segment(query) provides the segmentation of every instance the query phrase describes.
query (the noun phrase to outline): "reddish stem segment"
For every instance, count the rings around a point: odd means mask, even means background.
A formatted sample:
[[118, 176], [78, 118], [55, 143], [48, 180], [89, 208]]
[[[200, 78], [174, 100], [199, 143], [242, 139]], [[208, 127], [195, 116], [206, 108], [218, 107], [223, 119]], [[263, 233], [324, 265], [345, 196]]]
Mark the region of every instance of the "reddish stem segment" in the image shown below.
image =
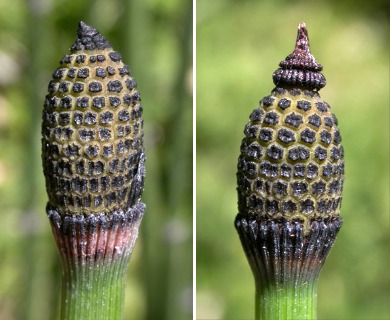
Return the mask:
[[101, 320], [105, 319], [118, 320], [122, 318], [123, 308], [125, 276], [129, 261], [138, 235], [138, 231], [145, 207], [143, 203], [139, 203], [126, 212], [115, 212], [109, 215], [102, 214], [98, 215], [61, 215], [54, 209], [48, 207], [47, 211], [51, 224], [55, 240], [58, 247], [62, 262], [62, 296], [61, 319], [73, 320], [88, 319]]

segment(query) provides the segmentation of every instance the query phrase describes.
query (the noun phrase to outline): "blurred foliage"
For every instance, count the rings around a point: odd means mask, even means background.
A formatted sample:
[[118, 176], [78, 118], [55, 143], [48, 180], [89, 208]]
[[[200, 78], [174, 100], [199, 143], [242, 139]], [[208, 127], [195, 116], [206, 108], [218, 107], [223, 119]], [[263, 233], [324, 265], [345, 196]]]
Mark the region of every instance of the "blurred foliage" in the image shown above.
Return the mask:
[[341, 213], [344, 219], [344, 225], [321, 273], [318, 292], [318, 319], [389, 319], [390, 284], [389, 261], [389, 69], [388, 24], [388, 1], [249, 1], [197, 0], [197, 110], [197, 171], [197, 226], [197, 319], [254, 319], [254, 285], [251, 272], [233, 224], [237, 212], [236, 179], [235, 175], [238, 155], [244, 127], [259, 100], [270, 93], [273, 87], [272, 74], [278, 67], [278, 63], [291, 53], [294, 47], [298, 22], [305, 21], [308, 28], [312, 51], [318, 62], [323, 65], [328, 84], [320, 93], [322, 98], [327, 101], [338, 118], [345, 151], [346, 177]]
[[40, 160], [40, 129], [42, 106], [52, 72], [75, 39], [78, 22], [82, 20], [96, 27], [122, 55], [137, 81], [144, 108], [145, 140], [147, 155], [147, 174], [143, 200], [148, 206], [129, 268], [124, 319], [192, 319], [192, 2], [176, 0], [119, 1], [19, 0], [10, 1], [0, 0], [0, 206], [1, 210], [0, 239], [0, 319], [47, 320], [57, 319], [59, 310], [60, 276], [59, 260], [44, 209], [47, 200]]

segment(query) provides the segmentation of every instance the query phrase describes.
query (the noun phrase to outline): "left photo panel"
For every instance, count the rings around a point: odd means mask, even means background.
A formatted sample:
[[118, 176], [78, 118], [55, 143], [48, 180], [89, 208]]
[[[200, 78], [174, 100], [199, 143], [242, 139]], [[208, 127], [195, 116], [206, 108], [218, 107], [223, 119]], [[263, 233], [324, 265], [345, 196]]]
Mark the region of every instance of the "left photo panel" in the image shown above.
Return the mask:
[[0, 290], [0, 319], [47, 320], [193, 319], [193, 52], [193, 1], [114, 1], [61, 2], [39, 1], [13, 2], [0, 12], [0, 144], [0, 206], [2, 210], [0, 228], [0, 250], [2, 254]]

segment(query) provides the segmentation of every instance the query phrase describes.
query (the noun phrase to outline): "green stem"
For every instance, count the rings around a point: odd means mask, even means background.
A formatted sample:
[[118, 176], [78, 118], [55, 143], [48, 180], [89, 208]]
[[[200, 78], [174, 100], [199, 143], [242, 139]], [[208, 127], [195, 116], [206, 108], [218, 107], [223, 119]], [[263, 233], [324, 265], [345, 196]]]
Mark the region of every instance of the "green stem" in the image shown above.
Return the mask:
[[125, 276], [127, 268], [127, 261], [121, 261], [129, 258], [122, 255], [121, 258], [110, 261], [97, 261], [85, 263], [81, 263], [67, 264], [63, 270], [62, 308], [61, 315], [61, 320], [79, 320], [83, 319], [106, 320], [118, 320], [122, 318], [124, 295]]
[[255, 320], [261, 320], [306, 319], [316, 319], [316, 303], [317, 281], [313, 280], [304, 283], [292, 284], [269, 285], [265, 287], [256, 286], [255, 307]]

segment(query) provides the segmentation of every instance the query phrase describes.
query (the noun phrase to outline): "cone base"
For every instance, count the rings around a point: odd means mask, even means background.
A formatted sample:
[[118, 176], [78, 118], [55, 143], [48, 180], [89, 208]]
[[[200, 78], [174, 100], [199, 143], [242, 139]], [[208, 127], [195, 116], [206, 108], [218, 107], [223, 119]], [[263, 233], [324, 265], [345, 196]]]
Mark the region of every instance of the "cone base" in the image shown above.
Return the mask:
[[138, 235], [138, 231], [143, 215], [145, 207], [144, 203], [139, 203], [126, 211], [93, 215], [64, 215], [47, 205], [47, 211], [56, 243], [60, 253], [62, 268], [62, 294], [61, 319], [74, 320], [85, 319], [104, 320], [108, 319], [121, 320], [123, 309], [125, 276], [130, 258]]
[[332, 247], [342, 223], [341, 217], [320, 221], [311, 221], [309, 227], [298, 221], [275, 221], [251, 218], [238, 214], [235, 221], [235, 226], [239, 234], [241, 242], [254, 276], [256, 291], [256, 319], [315, 319], [317, 282], [320, 271], [328, 254]]

